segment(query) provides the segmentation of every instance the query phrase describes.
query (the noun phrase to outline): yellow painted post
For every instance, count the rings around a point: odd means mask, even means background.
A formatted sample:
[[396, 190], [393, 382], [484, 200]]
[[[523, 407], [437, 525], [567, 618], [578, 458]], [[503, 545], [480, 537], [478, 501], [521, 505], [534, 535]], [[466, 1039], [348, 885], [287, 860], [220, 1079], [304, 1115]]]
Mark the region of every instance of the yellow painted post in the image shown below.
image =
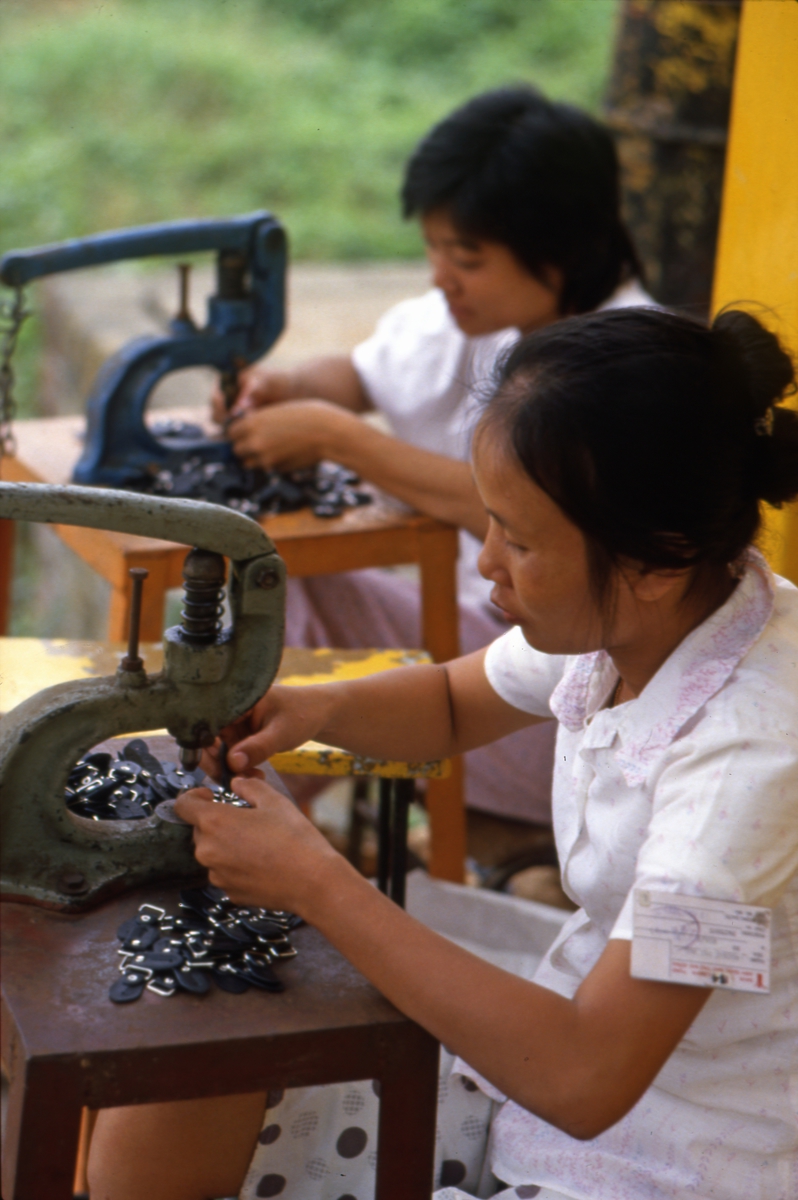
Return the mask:
[[[727, 304], [750, 301], [767, 307], [757, 315], [775, 331], [798, 360], [798, 3], [794, 0], [745, 0], [740, 25], [712, 307], [714, 313]], [[798, 584], [798, 502], [778, 510], [767, 508], [762, 546], [775, 570]]]

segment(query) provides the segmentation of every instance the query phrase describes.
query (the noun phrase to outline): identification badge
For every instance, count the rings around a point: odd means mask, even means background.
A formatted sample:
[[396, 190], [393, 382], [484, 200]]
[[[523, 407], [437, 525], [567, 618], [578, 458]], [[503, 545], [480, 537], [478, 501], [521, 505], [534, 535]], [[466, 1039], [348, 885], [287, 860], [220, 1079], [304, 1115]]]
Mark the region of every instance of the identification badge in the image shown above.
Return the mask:
[[702, 897], [635, 889], [634, 898], [631, 973], [632, 977], [699, 986], [765, 993], [769, 992], [771, 909], [745, 905], [733, 901], [713, 900]]

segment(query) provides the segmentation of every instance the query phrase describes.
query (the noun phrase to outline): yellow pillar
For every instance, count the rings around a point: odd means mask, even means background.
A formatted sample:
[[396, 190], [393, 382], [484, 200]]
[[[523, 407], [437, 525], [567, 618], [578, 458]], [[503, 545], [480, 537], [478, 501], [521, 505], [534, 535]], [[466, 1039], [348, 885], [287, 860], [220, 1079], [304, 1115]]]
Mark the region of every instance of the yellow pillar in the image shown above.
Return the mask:
[[[794, 0], [745, 0], [740, 25], [712, 306], [713, 312], [734, 302], [756, 302], [771, 310], [755, 313], [776, 332], [798, 361], [798, 3]], [[798, 502], [777, 511], [768, 507], [762, 545], [775, 570], [798, 584]]]

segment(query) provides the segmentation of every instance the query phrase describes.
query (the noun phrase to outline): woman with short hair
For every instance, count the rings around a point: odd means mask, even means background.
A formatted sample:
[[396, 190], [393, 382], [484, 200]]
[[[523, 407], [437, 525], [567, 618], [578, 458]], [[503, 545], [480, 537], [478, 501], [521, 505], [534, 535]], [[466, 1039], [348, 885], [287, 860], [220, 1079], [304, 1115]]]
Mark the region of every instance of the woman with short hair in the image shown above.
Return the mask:
[[[432, 291], [394, 306], [380, 321], [374, 334], [350, 355], [313, 360], [291, 371], [274, 371], [265, 363], [245, 373], [230, 434], [235, 452], [247, 466], [291, 469], [330, 458], [420, 511], [461, 528], [458, 585], [461, 649], [467, 653], [483, 647], [507, 627], [476, 567], [487, 524], [469, 465], [471, 427], [480, 391], [489, 381], [498, 357], [523, 334], [579, 312], [654, 303], [641, 286], [641, 266], [620, 215], [617, 157], [610, 133], [589, 115], [569, 105], [548, 100], [531, 87], [519, 86], [478, 95], [435, 126], [416, 148], [407, 165], [402, 190], [403, 215], [420, 220], [432, 269]], [[410, 647], [420, 645], [419, 589], [408, 580], [373, 570], [289, 581], [286, 635], [288, 645], [351, 647]], [[466, 795], [469, 806], [510, 817], [549, 824], [553, 725], [541, 725], [466, 756]], [[358, 418], [369, 410], [383, 413], [390, 421], [393, 437]], [[219, 395], [216, 414], [226, 417]]]

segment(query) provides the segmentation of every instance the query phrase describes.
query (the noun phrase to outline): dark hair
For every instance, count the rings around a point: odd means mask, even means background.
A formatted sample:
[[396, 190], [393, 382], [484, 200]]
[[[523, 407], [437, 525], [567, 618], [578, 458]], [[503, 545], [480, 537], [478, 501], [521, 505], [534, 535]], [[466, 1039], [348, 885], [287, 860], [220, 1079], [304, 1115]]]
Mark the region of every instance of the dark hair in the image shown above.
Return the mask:
[[500, 367], [499, 384], [482, 417], [479, 429], [499, 427], [522, 467], [586, 536], [594, 594], [604, 603], [613, 568], [629, 560], [649, 569], [705, 568], [714, 573], [737, 559], [760, 530], [760, 501], [777, 506], [798, 496], [798, 413], [776, 405], [795, 383], [794, 365], [776, 337], [745, 311], [724, 311], [709, 328], [683, 316], [656, 310], [630, 308], [597, 313], [557, 322], [520, 340]]
[[504, 243], [533, 275], [540, 277], [548, 264], [562, 269], [565, 283], [559, 306], [562, 314], [592, 311], [625, 279], [643, 276], [640, 262], [620, 215], [619, 172], [614, 144], [607, 130], [587, 114], [567, 104], [551, 102], [530, 86], [516, 86], [478, 95], [434, 127], [418, 146], [407, 164], [401, 196], [405, 217], [447, 208], [456, 227], [467, 235]]

